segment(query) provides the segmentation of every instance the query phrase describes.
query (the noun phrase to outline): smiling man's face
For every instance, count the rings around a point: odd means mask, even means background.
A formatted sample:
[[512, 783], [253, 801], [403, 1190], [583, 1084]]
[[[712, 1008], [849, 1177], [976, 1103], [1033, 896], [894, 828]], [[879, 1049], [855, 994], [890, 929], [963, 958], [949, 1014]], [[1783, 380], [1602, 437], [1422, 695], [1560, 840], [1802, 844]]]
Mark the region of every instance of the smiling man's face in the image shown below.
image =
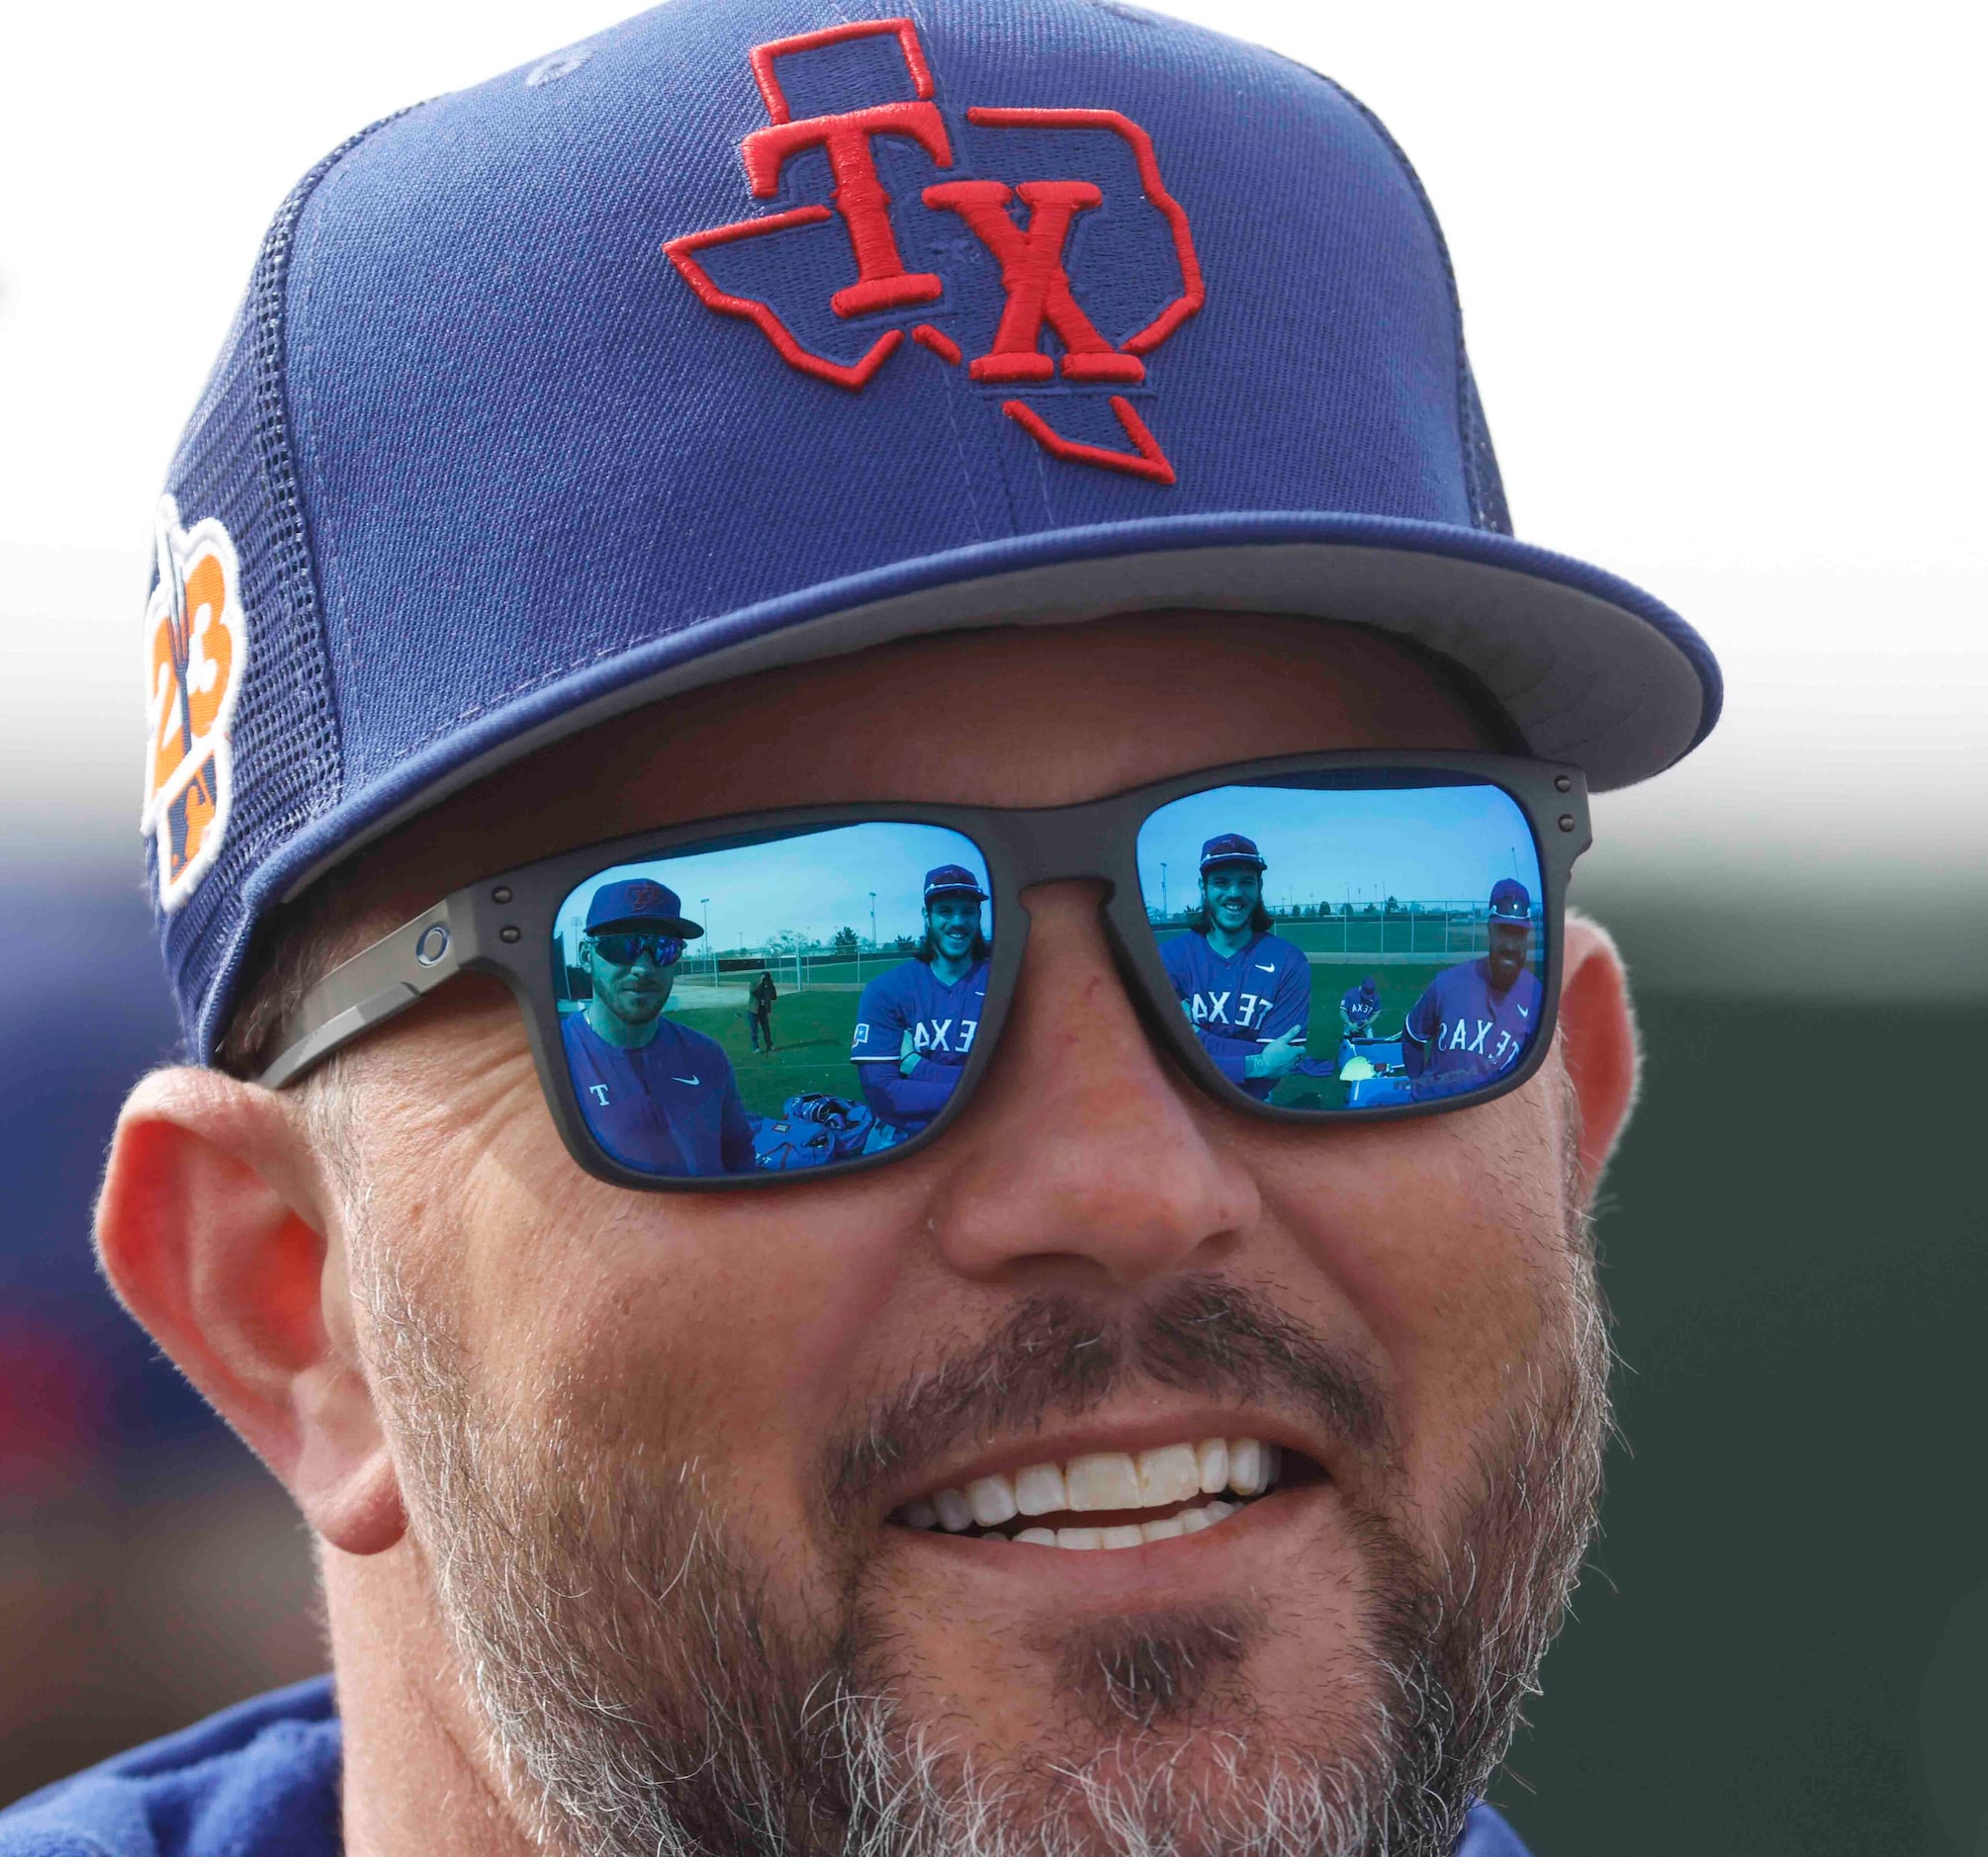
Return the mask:
[[[343, 1220], [368, 1377], [385, 1415], [409, 1535], [386, 1553], [326, 1555], [340, 1670], [423, 1610], [441, 1619], [463, 1676], [409, 1674], [512, 1812], [574, 1848], [880, 1850], [1444, 1851], [1504, 1737], [1558, 1614], [1590, 1521], [1602, 1412], [1600, 1335], [1573, 1154], [1578, 1120], [1557, 1060], [1514, 1095], [1453, 1114], [1326, 1132], [1251, 1119], [1205, 1097], [1159, 1054], [1119, 982], [1089, 883], [1029, 892], [1028, 959], [992, 1073], [946, 1138], [887, 1170], [750, 1194], [633, 1194], [581, 1174], [550, 1123], [517, 1012], [494, 986], [462, 981], [352, 1052], [335, 1080], [348, 1187]], [[1484, 746], [1468, 709], [1434, 672], [1379, 641], [1307, 622], [1183, 615], [927, 641], [678, 700], [652, 731], [617, 723], [611, 754], [590, 737], [414, 830], [376, 866], [383, 921], [431, 900], [441, 850], [469, 877], [603, 834], [675, 820], [790, 803], [895, 797], [1019, 806], [1084, 800], [1179, 770], [1311, 749]], [[993, 1515], [1026, 1485], [1039, 1515], [957, 1532], [909, 1525], [955, 1489]], [[1095, 1549], [1008, 1540], [1027, 1526], [1117, 1531]], [[892, 727], [871, 728], [877, 687], [892, 690]]]

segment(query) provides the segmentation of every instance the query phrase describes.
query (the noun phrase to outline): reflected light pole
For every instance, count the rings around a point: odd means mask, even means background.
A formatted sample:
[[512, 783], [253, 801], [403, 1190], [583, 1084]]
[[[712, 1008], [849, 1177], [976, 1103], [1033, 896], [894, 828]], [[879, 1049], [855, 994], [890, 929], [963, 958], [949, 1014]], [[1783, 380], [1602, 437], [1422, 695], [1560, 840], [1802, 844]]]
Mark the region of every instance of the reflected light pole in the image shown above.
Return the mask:
[[877, 942], [876, 916], [875, 908], [876, 892], [868, 892], [870, 911], [871, 932], [870, 938], [872, 951], [876, 950]]
[[704, 926], [710, 948], [713, 966], [712, 977], [715, 982], [719, 972], [718, 963], [717, 941], [711, 921], [709, 910], [710, 899], [704, 898], [699, 901], [704, 920]]

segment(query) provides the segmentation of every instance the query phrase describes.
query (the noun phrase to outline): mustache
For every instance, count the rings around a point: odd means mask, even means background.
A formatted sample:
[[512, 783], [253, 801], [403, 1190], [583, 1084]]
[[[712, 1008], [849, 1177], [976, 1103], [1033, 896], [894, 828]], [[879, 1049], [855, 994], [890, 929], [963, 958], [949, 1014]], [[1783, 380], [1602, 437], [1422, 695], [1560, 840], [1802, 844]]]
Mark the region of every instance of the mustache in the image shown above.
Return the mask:
[[1386, 1406], [1379, 1384], [1360, 1362], [1288, 1314], [1261, 1292], [1211, 1275], [1184, 1278], [1129, 1313], [1109, 1317], [1076, 1295], [1034, 1295], [981, 1344], [940, 1363], [871, 1404], [832, 1439], [825, 1459], [823, 1499], [831, 1521], [843, 1528], [865, 1509], [876, 1487], [976, 1438], [1035, 1430], [1050, 1415], [1078, 1417], [1135, 1382], [1244, 1401], [1294, 1405], [1368, 1458], [1384, 1455], [1390, 1442]]

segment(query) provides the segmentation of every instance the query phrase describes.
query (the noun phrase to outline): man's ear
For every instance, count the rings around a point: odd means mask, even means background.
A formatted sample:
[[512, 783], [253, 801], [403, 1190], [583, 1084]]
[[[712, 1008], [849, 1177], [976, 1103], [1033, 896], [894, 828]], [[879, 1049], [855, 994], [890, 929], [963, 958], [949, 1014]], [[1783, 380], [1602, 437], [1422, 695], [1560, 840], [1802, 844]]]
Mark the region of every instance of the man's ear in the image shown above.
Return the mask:
[[96, 1237], [103, 1270], [129, 1309], [188, 1377], [284, 1482], [317, 1535], [344, 1551], [365, 1555], [395, 1546], [407, 1527], [398, 1479], [359, 1356], [342, 1243], [336, 1234], [335, 1200], [294, 1101], [213, 1071], [181, 1068], [157, 1071], [137, 1084], [121, 1114], [97, 1210]]
[[1580, 1170], [1591, 1197], [1633, 1108], [1640, 1083], [1641, 1047], [1630, 1000], [1625, 965], [1608, 931], [1589, 919], [1570, 910], [1566, 918], [1565, 948], [1558, 1034], [1565, 1063], [1581, 1107]]

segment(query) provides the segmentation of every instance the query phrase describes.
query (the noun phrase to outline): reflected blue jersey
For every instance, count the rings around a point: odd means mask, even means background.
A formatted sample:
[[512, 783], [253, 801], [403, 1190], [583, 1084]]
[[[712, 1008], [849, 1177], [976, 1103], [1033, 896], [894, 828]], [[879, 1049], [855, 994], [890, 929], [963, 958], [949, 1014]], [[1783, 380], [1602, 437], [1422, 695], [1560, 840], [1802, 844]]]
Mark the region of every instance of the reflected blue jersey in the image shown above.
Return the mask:
[[582, 1011], [563, 1019], [562, 1034], [576, 1093], [589, 1130], [611, 1158], [644, 1173], [680, 1177], [752, 1172], [755, 1166], [754, 1137], [728, 1057], [714, 1039], [663, 1017], [650, 1044], [629, 1050], [609, 1044], [592, 1029]]
[[1275, 1078], [1245, 1078], [1244, 1061], [1268, 1042], [1294, 1030], [1302, 1044], [1309, 1025], [1310, 971], [1305, 954], [1294, 945], [1269, 932], [1256, 935], [1235, 954], [1225, 958], [1215, 951], [1204, 933], [1190, 929], [1162, 943], [1162, 962], [1200, 1040], [1222, 1074], [1258, 1100], [1267, 1100], [1276, 1086]]
[[1404, 1060], [1417, 1078], [1418, 1094], [1472, 1089], [1499, 1075], [1519, 1058], [1537, 1026], [1542, 996], [1540, 981], [1529, 967], [1523, 969], [1509, 990], [1500, 996], [1491, 989], [1488, 959], [1480, 958], [1439, 972], [1411, 1009], [1405, 1022]]
[[[851, 1049], [866, 1102], [878, 1120], [909, 1136], [922, 1130], [946, 1105], [970, 1054], [984, 1005], [989, 964], [977, 961], [952, 985], [942, 984], [930, 963], [912, 958], [885, 972], [863, 989]], [[906, 1033], [921, 1061], [909, 1078], [901, 1072]]]

